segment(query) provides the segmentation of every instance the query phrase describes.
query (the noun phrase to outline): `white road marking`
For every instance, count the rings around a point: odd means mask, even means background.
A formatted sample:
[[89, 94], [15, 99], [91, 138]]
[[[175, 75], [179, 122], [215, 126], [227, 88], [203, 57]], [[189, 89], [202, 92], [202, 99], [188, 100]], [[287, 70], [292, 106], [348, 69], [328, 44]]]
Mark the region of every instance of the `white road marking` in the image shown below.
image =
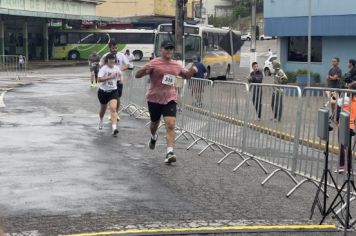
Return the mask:
[[4, 96], [6, 92], [5, 90], [0, 96], [0, 108], [2, 108], [6, 106], [4, 102]]

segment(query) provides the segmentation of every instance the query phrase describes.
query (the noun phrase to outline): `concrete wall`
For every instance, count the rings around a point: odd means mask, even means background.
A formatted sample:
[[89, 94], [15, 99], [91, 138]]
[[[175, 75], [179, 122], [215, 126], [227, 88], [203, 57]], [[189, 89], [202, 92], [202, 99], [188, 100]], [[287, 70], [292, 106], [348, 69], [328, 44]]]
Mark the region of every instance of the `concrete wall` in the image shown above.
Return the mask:
[[[331, 59], [334, 57], [340, 57], [340, 68], [342, 69], [342, 73], [345, 74], [348, 70], [348, 60], [351, 58], [356, 58], [356, 54], [354, 50], [356, 42], [356, 37], [322, 37], [322, 63], [312, 63], [312, 71], [321, 74], [321, 82], [325, 84], [327, 74], [331, 66]], [[282, 63], [283, 67], [285, 71], [295, 71], [299, 69], [307, 69], [307, 63], [301, 62], [287, 62], [288, 44], [288, 37], [283, 37], [278, 40], [280, 40], [280, 59]]]
[[109, 17], [120, 17], [141, 16], [150, 16], [154, 15], [154, 12], [155, 0], [130, 0], [120, 1], [122, 2], [115, 0], [107, 0], [106, 2], [100, 5], [98, 5], [96, 11], [98, 16]]
[[[97, 10], [96, 11], [98, 16], [107, 17], [123, 17], [146, 16], [166, 16], [171, 17], [175, 16], [176, 2], [175, 0], [127, 0], [123, 1], [113, 0], [108, 0], [102, 4], [97, 6]], [[187, 6], [187, 13], [188, 17], [192, 17], [192, 10], [193, 0], [189, 0]]]
[[203, 0], [203, 7], [206, 9], [206, 13], [208, 16], [215, 15], [215, 6], [230, 6], [231, 4], [231, 2], [230, 1], [222, 0]]
[[[264, 0], [264, 17], [267, 18], [275, 17], [308, 16], [308, 0]], [[355, 4], [355, 0], [337, 0], [339, 1], [331, 0], [312, 0], [312, 12], [314, 16], [327, 15], [344, 15], [355, 14], [355, 10], [356, 8]]]

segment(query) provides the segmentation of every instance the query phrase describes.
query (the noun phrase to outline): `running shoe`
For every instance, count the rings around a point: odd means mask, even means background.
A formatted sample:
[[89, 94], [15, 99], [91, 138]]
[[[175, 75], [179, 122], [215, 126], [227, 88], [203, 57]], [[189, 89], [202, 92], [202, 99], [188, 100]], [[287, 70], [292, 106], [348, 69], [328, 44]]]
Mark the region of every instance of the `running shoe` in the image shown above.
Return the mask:
[[170, 164], [174, 162], [176, 162], [176, 156], [173, 152], [169, 152], [166, 156], [165, 161], [163, 161], [167, 164]]
[[93, 88], [94, 88], [95, 84], [94, 86], [94, 83], [91, 83], [90, 87]]
[[115, 129], [112, 131], [112, 135], [115, 137], [117, 137], [117, 136], [119, 132], [117, 129]]
[[100, 120], [98, 127], [99, 130], [102, 130], [103, 126], [103, 122], [101, 121]]
[[151, 136], [149, 143], [149, 148], [152, 150], [156, 149], [155, 148], [156, 143], [157, 139], [156, 140], [152, 139], [152, 138]]

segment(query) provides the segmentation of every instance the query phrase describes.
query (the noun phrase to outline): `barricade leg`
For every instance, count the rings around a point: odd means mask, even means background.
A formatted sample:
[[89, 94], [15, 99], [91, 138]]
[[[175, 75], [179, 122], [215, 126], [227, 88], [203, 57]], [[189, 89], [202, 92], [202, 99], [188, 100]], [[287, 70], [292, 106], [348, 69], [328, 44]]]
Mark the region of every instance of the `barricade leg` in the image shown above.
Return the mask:
[[260, 161], [255, 158], [251, 156], [248, 157], [248, 158], [244, 160], [237, 166], [233, 169], [233, 172], [236, 172], [243, 164], [247, 163], [247, 161], [251, 160], [256, 162], [261, 169], [266, 173], [264, 174], [268, 174], [268, 172], [265, 167], [264, 167]]
[[285, 172], [283, 173], [287, 174], [288, 178], [289, 176], [291, 180], [296, 184], [298, 184], [298, 182], [294, 176], [290, 173], [290, 171], [280, 168], [279, 168], [274, 171], [267, 177], [266, 178], [261, 184], [261, 185], [265, 185], [276, 173], [281, 172]]
[[[235, 150], [233, 151], [228, 152], [230, 153], [225, 154], [225, 156], [218, 161], [217, 164], [219, 164], [219, 165], [228, 157], [232, 154], [235, 153], [244, 161], [246, 158], [242, 157], [244, 156], [237, 151]], [[249, 166], [251, 165], [247, 162], [245, 163]]]
[[215, 150], [213, 148], [214, 145], [218, 147], [223, 154], [226, 155], [226, 151], [219, 145], [214, 143], [211, 143], [204, 148], [198, 153], [199, 157], [204, 152], [210, 147], [214, 152]]
[[[313, 184], [317, 187], [318, 187], [318, 183], [316, 181], [309, 179], [306, 178], [301, 181], [288, 192], [286, 196], [287, 198], [289, 197], [299, 188], [305, 183], [309, 182]], [[324, 191], [322, 190], [321, 190], [322, 192]]]

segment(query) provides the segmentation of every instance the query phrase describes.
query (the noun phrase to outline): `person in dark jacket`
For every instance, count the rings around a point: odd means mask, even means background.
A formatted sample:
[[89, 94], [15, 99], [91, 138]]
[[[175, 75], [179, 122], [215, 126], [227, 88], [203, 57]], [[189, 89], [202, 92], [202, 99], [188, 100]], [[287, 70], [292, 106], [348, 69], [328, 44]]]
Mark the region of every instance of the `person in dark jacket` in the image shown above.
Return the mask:
[[[253, 87], [253, 103], [255, 107], [258, 118], [259, 121], [261, 119], [262, 103], [262, 87], [256, 85], [254, 86]], [[253, 62], [252, 64], [252, 68], [253, 70], [250, 74], [250, 76], [248, 80], [249, 83], [262, 83], [263, 79], [263, 75], [262, 71], [258, 68], [258, 64], [257, 62]]]
[[344, 86], [342, 87], [347, 88], [347, 84], [349, 84], [355, 81], [356, 81], [356, 60], [354, 59], [349, 59], [349, 61], [348, 65], [349, 71], [343, 76]]

